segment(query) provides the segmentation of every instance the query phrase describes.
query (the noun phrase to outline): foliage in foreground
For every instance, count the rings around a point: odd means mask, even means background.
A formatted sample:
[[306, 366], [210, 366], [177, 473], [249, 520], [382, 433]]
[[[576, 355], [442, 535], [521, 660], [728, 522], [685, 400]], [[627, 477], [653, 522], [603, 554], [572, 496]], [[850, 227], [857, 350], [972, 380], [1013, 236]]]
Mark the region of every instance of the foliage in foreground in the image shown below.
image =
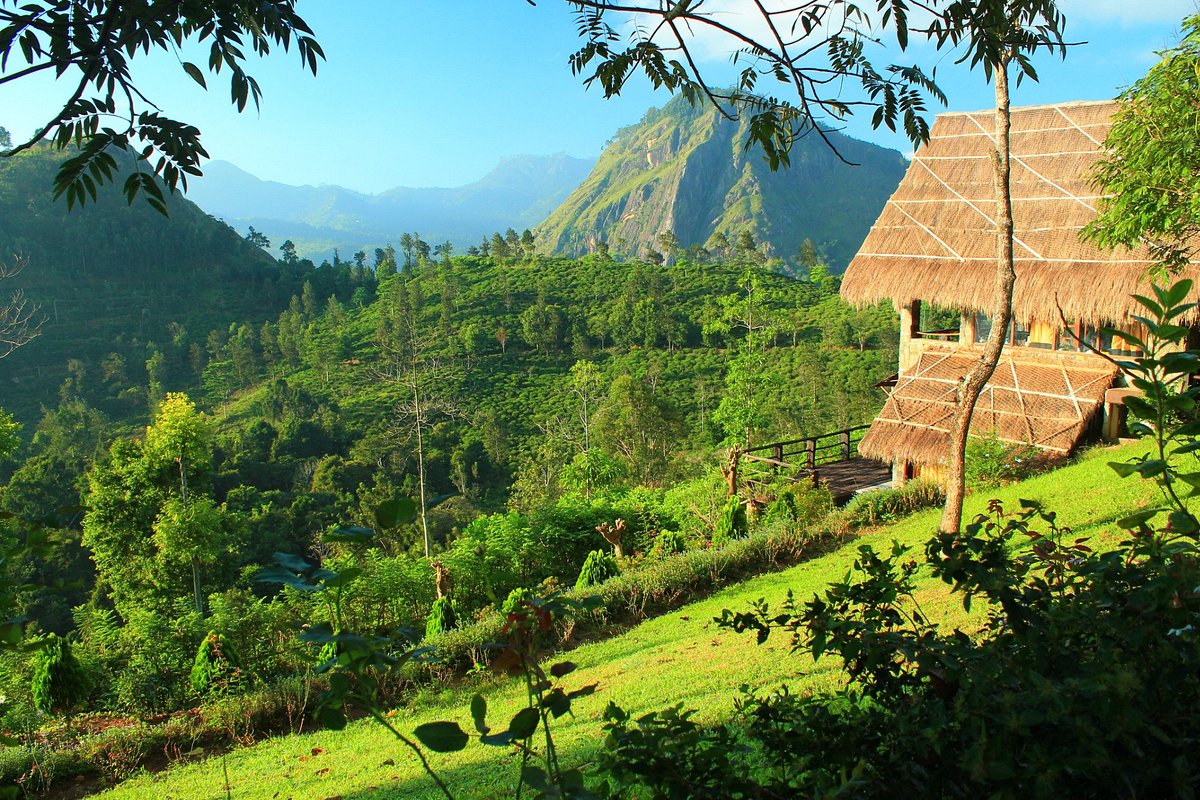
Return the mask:
[[904, 546], [883, 555], [864, 545], [852, 576], [807, 603], [790, 600], [777, 612], [762, 604], [749, 614], [726, 613], [720, 624], [765, 638], [776, 629], [791, 634], [797, 651], [843, 658], [850, 685], [833, 695], [745, 694], [733, 725], [703, 729], [678, 707], [633, 720], [614, 706], [607, 711], [609, 746], [601, 764], [612, 797], [824, 796], [841, 790], [854, 797], [1076, 796], [1189, 796], [1196, 781], [1195, 744], [1200, 734], [1200, 683], [1194, 666], [1200, 662], [1200, 596], [1194, 591], [1200, 572], [1193, 541], [1143, 530], [1111, 552], [1094, 554], [1032, 503], [1012, 517], [996, 504], [960, 537], [940, 535], [926, 545], [928, 568], [962, 595], [965, 605], [984, 604], [989, 612], [980, 632], [940, 631], [924, 617], [912, 591], [918, 565]]
[[1175, 350], [1188, 334], [1175, 320], [1194, 306], [1186, 303], [1190, 280], [1138, 300], [1146, 309], [1146, 339], [1124, 335], [1144, 356], [1119, 365], [1143, 395], [1130, 405], [1136, 428], [1154, 441], [1151, 455], [1111, 465], [1121, 478], [1137, 474], [1160, 487], [1164, 505], [1131, 514], [1118, 522], [1129, 537], [1114, 548], [1096, 553], [1049, 512], [1029, 500], [1012, 516], [996, 501], [961, 534], [938, 534], [925, 545], [925, 568], [960, 593], [965, 611], [982, 604], [987, 612], [977, 631], [943, 630], [927, 618], [914, 592], [919, 563], [898, 543], [885, 555], [864, 544], [851, 575], [805, 603], [791, 597], [775, 612], [762, 599], [747, 613], [724, 612], [718, 624], [766, 640], [775, 630], [790, 634], [794, 651], [840, 658], [848, 683], [838, 692], [808, 696], [745, 693], [734, 724], [702, 729], [679, 707], [634, 719], [614, 706], [607, 711], [608, 747], [599, 768], [612, 798], [831, 796], [866, 797], [1194, 797], [1200, 778], [1195, 746], [1200, 739], [1200, 529], [1190, 504], [1200, 493], [1198, 475], [1183, 468], [1200, 448], [1200, 424], [1195, 415], [1197, 391], [1179, 380], [1200, 366], [1200, 352]]

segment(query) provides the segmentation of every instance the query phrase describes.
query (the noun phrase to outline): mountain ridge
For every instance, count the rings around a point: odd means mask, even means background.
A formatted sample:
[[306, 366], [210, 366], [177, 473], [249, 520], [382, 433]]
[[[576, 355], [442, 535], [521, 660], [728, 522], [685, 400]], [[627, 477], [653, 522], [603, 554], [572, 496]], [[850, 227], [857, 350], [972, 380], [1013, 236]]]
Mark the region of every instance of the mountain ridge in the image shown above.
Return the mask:
[[[713, 108], [693, 107], [679, 97], [660, 109], [650, 109], [640, 123], [621, 129], [601, 155], [591, 174], [537, 230], [543, 249], [561, 255], [580, 255], [603, 241], [615, 252], [638, 257], [660, 248], [657, 236], [670, 230], [683, 248], [706, 244], [716, 232], [731, 237], [746, 231], [778, 257], [792, 259], [806, 238], [816, 243], [832, 266], [839, 271], [848, 263], [908, 165], [902, 154], [835, 133], [827, 134], [832, 147], [815, 135], [802, 138], [792, 147], [790, 168], [772, 172], [759, 154], [745, 149], [749, 120], [729, 121]], [[862, 165], [847, 166], [842, 159]]]
[[288, 238], [294, 242], [300, 255], [318, 260], [331, 257], [335, 247], [345, 256], [359, 249], [369, 249], [397, 241], [402, 232], [418, 232], [428, 242], [451, 241], [462, 250], [498, 230], [531, 228], [545, 218], [588, 174], [595, 161], [560, 153], [547, 156], [509, 156], [478, 180], [458, 187], [395, 187], [372, 195], [333, 184], [295, 186], [277, 181], [263, 180], [227, 161], [212, 161], [206, 167], [206, 177], [193, 182], [187, 197], [241, 231], [252, 226], [268, 236], [276, 247]]

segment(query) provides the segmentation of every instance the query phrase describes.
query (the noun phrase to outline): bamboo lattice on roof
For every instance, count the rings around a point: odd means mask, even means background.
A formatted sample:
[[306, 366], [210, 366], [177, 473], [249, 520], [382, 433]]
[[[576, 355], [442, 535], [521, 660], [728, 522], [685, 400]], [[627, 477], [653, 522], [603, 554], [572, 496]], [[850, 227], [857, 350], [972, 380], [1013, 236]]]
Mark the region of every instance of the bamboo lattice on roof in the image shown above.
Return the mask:
[[[1078, 443], [1116, 377], [1116, 368], [1109, 362], [1096, 356], [1076, 358], [1070, 364], [1053, 354], [1026, 350], [1005, 354], [979, 400], [972, 421], [971, 435], [994, 433], [1003, 441], [1016, 444], [1032, 444], [1051, 453], [1067, 454]], [[883, 409], [858, 447], [865, 457], [883, 460], [906, 460], [923, 464], [941, 464], [948, 460], [958, 384], [979, 359], [977, 354], [953, 349], [930, 348], [922, 352], [914, 368], [901, 374]]]
[[[1129, 295], [1149, 291], [1145, 276], [1157, 263], [1146, 245], [1131, 249], [1102, 250], [1079, 240], [1079, 233], [1096, 215], [1100, 198], [1089, 182], [1092, 169], [1101, 156], [1117, 103], [1106, 101], [1012, 109], [1012, 183], [1016, 282], [1013, 312], [1021, 323], [1058, 320], [1058, 303], [1068, 318], [1096, 325], [1126, 323], [1139, 308]], [[996, 246], [993, 189], [993, 111], [941, 114], [932, 128], [929, 142], [915, 155], [902, 182], [885, 207], [844, 276], [841, 294], [853, 304], [872, 304], [888, 298], [902, 306], [918, 299], [954, 309], [990, 311], [995, 305]], [[1200, 277], [1200, 270], [1189, 268], [1187, 277]]]

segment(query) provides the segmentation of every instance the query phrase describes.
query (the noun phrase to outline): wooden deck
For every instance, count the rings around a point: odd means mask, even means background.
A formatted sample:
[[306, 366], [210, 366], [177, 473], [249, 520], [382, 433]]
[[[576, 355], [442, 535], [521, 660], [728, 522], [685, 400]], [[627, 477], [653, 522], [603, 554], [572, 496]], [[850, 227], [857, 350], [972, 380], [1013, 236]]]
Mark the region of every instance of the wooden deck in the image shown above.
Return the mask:
[[840, 503], [847, 500], [860, 490], [886, 483], [892, 479], [892, 468], [890, 464], [860, 457], [820, 465], [815, 472], [816, 481], [829, 489], [836, 502]]
[[892, 472], [890, 464], [863, 458], [858, 454], [857, 443], [869, 427], [865, 425], [812, 437], [758, 446], [738, 453], [734, 476], [735, 483], [739, 478], [749, 483], [777, 478], [783, 476], [798, 480], [813, 476], [818, 484], [827, 486], [837, 503], [843, 503], [860, 490], [886, 483], [891, 480]]

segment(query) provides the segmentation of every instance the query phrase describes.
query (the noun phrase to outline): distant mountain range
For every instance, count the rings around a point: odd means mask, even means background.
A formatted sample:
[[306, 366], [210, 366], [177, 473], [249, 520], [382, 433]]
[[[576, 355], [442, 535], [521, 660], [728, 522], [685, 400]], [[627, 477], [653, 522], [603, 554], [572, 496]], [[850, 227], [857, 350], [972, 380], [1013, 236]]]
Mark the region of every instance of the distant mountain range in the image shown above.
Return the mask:
[[345, 261], [356, 251], [396, 243], [403, 232], [417, 232], [431, 245], [449, 240], [462, 250], [499, 230], [532, 228], [548, 216], [589, 173], [595, 161], [560, 154], [549, 156], [519, 156], [506, 159], [479, 181], [456, 188], [395, 188], [373, 196], [333, 185], [295, 186], [260, 179], [220, 159], [206, 164], [204, 177], [191, 183], [187, 198], [244, 233], [251, 226], [270, 237], [274, 249], [290, 238], [301, 255], [319, 262], [337, 248]]
[[784, 260], [793, 260], [805, 239], [811, 239], [836, 271], [845, 268], [908, 166], [900, 153], [837, 134], [828, 135], [837, 152], [816, 134], [803, 139], [794, 146], [790, 168], [771, 172], [760, 152], [744, 149], [748, 121], [731, 122], [707, 105], [694, 108], [679, 97], [660, 109], [651, 109], [640, 123], [620, 130], [597, 161], [564, 155], [508, 157], [480, 181], [456, 188], [396, 188], [377, 194], [365, 194], [334, 185], [296, 186], [260, 179], [223, 160], [208, 163], [204, 177], [192, 183], [187, 198], [244, 234], [251, 226], [270, 237], [273, 253], [284, 240], [292, 240], [300, 254], [319, 263], [338, 250], [342, 259], [397, 241], [403, 232], [417, 232], [430, 244], [451, 240], [460, 252], [499, 230], [535, 228], [542, 251], [575, 257], [591, 250], [602, 240], [616, 254], [644, 257], [664, 231], [674, 232], [683, 247], [706, 243], [715, 232], [732, 237], [746, 230]]
[[666, 230], [674, 233], [683, 247], [705, 243], [716, 232], [734, 235], [748, 230], [758, 241], [768, 243], [773, 254], [791, 261], [806, 238], [815, 243], [834, 269], [841, 271], [855, 253], [908, 166], [902, 154], [834, 133], [828, 137], [848, 166], [818, 135], [807, 136], [794, 145], [789, 169], [772, 172], [760, 152], [744, 150], [748, 121], [730, 122], [709, 106], [694, 108], [679, 97], [660, 110], [650, 110], [639, 124], [622, 129], [602, 154], [591, 174], [536, 231], [542, 249], [566, 255], [582, 255], [603, 240], [614, 253], [643, 256], [649, 248], [661, 249], [657, 237]]

